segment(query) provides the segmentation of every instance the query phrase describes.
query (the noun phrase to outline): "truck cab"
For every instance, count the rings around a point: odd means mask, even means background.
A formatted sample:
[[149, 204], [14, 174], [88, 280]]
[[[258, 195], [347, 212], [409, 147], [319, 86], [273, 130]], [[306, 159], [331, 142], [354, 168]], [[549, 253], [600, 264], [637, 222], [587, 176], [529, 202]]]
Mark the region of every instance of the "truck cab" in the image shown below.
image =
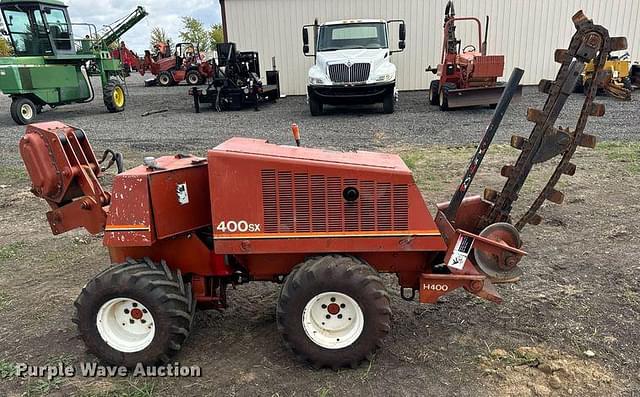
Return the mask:
[[[310, 111], [313, 116], [322, 115], [324, 104], [339, 105], [383, 103], [384, 113], [393, 113], [397, 97], [396, 78], [396, 67], [390, 60], [390, 54], [404, 50], [406, 33], [404, 20], [356, 19], [327, 22], [319, 25], [317, 21], [312, 25], [304, 25], [303, 30], [303, 53], [314, 58], [314, 64], [309, 68], [307, 91]], [[394, 23], [399, 24], [399, 36], [398, 49], [391, 50], [389, 44], [389, 26]], [[314, 48], [310, 52], [309, 35], [310, 28], [313, 32]]]

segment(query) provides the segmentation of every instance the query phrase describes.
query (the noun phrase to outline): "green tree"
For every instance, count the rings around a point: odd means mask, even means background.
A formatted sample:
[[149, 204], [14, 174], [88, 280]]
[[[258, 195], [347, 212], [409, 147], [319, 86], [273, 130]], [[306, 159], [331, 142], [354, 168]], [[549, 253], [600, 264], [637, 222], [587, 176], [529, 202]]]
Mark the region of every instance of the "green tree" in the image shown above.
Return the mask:
[[151, 29], [150, 36], [150, 48], [152, 48], [158, 43], [163, 43], [167, 44], [170, 48], [173, 44], [173, 41], [164, 29], [160, 27], [155, 27]]
[[184, 27], [179, 33], [180, 39], [184, 42], [189, 42], [199, 47], [200, 51], [208, 51], [210, 47], [210, 36], [208, 32], [204, 27], [203, 23], [197, 19], [186, 15], [182, 20]]
[[0, 56], [4, 57], [7, 56], [11, 56], [13, 52], [13, 50], [10, 44], [5, 38], [1, 37], [0, 38]]
[[215, 24], [210, 27], [209, 33], [210, 39], [210, 48], [215, 50], [216, 44], [224, 42], [224, 35], [223, 28], [221, 24]]

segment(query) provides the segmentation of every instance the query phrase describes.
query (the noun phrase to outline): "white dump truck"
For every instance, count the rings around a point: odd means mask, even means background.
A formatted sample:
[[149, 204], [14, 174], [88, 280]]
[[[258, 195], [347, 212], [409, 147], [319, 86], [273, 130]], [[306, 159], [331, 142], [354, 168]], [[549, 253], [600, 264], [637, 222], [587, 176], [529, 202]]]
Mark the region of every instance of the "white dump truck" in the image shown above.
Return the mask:
[[[328, 22], [319, 25], [317, 21], [312, 25], [304, 25], [303, 30], [303, 51], [306, 56], [314, 57], [315, 62], [309, 70], [307, 91], [310, 111], [313, 116], [321, 115], [325, 104], [338, 105], [382, 103], [384, 113], [393, 113], [397, 97], [396, 78], [396, 66], [389, 60], [392, 53], [404, 51], [406, 31], [404, 20], [354, 19]], [[389, 44], [389, 26], [394, 23], [399, 24], [398, 49], [391, 50]], [[309, 29], [312, 30], [314, 41], [313, 51], [310, 51], [309, 36]]]

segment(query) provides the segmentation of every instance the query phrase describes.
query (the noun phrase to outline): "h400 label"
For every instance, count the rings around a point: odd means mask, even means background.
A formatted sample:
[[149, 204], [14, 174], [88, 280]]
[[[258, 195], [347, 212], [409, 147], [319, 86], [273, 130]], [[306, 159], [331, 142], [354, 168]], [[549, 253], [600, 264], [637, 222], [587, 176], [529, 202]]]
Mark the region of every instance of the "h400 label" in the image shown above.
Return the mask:
[[233, 220], [228, 221], [222, 221], [217, 225], [216, 230], [220, 231], [224, 233], [229, 232], [229, 233], [240, 232], [260, 232], [261, 230], [260, 224], [250, 223], [244, 220], [239, 220], [237, 221]]
[[446, 292], [449, 288], [447, 284], [440, 284], [424, 283], [423, 286], [423, 290], [438, 291]]

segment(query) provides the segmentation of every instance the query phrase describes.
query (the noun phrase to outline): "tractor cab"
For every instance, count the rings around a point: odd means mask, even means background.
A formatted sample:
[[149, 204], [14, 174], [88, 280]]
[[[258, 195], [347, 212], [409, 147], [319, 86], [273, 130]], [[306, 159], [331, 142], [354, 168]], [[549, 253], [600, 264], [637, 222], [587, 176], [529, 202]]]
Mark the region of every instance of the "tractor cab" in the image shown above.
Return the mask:
[[53, 0], [31, 1], [7, 0], [0, 0], [0, 9], [2, 13], [5, 28], [3, 33], [9, 36], [16, 57], [29, 56], [45, 56], [72, 55], [76, 53], [74, 43], [72, 29], [66, 6], [61, 1]]

